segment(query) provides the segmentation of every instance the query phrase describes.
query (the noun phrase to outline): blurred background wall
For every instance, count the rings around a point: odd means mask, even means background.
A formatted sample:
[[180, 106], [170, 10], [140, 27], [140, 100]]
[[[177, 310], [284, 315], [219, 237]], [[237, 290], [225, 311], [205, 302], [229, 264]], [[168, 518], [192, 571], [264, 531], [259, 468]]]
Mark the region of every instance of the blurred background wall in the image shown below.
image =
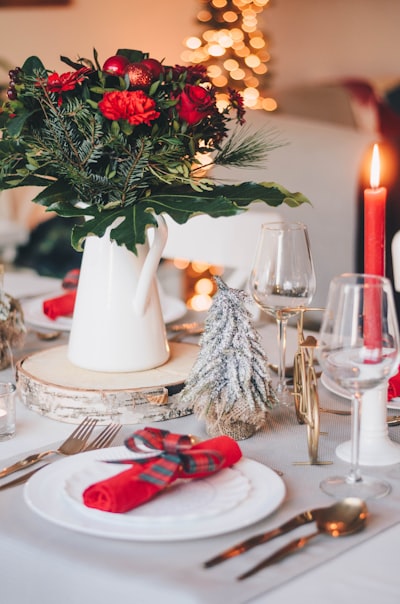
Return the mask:
[[[93, 47], [97, 48], [102, 59], [110, 55], [119, 47], [137, 48], [147, 51], [156, 58], [165, 58], [166, 63], [178, 62], [183, 48], [182, 42], [185, 37], [201, 32], [195, 17], [202, 3], [197, 0], [115, 0], [109, 3], [104, 0], [72, 0], [64, 6], [45, 6], [17, 7], [7, 6], [8, 0], [0, 0], [0, 59], [14, 65], [21, 64], [28, 55], [37, 54], [49, 68], [59, 69], [58, 56], [62, 54], [75, 58], [79, 56], [91, 56]], [[259, 21], [270, 42], [272, 81], [273, 88], [340, 76], [378, 77], [395, 76], [400, 73], [400, 37], [398, 33], [400, 18], [400, 0], [293, 0], [271, 0]]]

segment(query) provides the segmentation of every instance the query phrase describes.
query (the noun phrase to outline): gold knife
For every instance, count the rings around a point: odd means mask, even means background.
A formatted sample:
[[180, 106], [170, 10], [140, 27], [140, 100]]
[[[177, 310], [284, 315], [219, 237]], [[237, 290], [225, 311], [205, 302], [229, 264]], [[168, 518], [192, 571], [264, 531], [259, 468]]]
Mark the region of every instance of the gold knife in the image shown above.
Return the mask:
[[37, 472], [48, 465], [50, 464], [45, 464], [29, 472], [22, 475], [17, 478], [0, 485], [0, 491], [12, 487], [22, 484], [28, 481], [29, 478]]

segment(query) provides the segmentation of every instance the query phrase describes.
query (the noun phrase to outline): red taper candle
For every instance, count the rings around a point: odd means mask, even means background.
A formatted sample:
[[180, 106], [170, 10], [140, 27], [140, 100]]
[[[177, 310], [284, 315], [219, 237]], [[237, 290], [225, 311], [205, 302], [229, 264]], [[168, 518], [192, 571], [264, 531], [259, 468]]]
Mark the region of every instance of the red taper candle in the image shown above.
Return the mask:
[[387, 191], [385, 187], [380, 186], [380, 162], [378, 145], [374, 144], [371, 165], [370, 183], [371, 187], [364, 190], [364, 273], [377, 275], [381, 276], [385, 276], [385, 233], [386, 203]]
[[[370, 183], [371, 187], [364, 190], [364, 273], [381, 276], [385, 276], [385, 228], [387, 191], [385, 187], [380, 186], [380, 162], [378, 145], [374, 144], [371, 165]], [[367, 348], [378, 352], [382, 346], [381, 333], [381, 306], [382, 302], [380, 293], [376, 288], [366, 289], [364, 302], [365, 342]]]

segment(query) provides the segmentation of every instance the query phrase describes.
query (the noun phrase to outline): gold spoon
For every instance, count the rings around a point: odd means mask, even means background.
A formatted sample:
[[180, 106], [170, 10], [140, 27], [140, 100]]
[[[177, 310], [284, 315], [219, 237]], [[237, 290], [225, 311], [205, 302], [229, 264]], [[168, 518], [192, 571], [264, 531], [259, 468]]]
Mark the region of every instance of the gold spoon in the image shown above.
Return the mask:
[[40, 331], [34, 330], [35, 335], [41, 340], [44, 341], [52, 341], [57, 339], [62, 335], [62, 331], [58, 330], [46, 331]]
[[194, 323], [181, 324], [180, 326], [176, 325], [168, 329], [175, 334], [167, 339], [171, 342], [178, 342], [188, 336], [193, 335], [201, 335], [204, 331], [204, 324], [194, 322]]
[[238, 580], [242, 580], [255, 574], [259, 571], [295, 552], [301, 549], [313, 538], [321, 534], [325, 534], [334, 537], [338, 537], [350, 535], [363, 530], [365, 527], [368, 515], [368, 510], [364, 501], [358, 498], [346, 498], [321, 512], [316, 522], [318, 531], [292, 541], [252, 568], [238, 577]]

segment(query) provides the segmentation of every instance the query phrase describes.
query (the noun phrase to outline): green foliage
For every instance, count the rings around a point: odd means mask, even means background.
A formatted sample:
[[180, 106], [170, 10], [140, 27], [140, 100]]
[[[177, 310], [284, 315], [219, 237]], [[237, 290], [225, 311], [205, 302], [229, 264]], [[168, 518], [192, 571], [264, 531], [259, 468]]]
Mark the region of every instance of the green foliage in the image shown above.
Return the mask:
[[[34, 201], [62, 216], [77, 218], [78, 223], [72, 234], [72, 245], [80, 250], [85, 237], [91, 234], [101, 235], [119, 218], [119, 225], [111, 230], [111, 238], [135, 252], [137, 245], [144, 242], [147, 226], [155, 224], [155, 214], [167, 213], [180, 225], [196, 214], [203, 213], [216, 217], [234, 215], [256, 200], [275, 206], [285, 203], [293, 207], [309, 201], [299, 193], [292, 194], [275, 183], [244, 183], [240, 185], [217, 185], [206, 176], [199, 176], [202, 167], [199, 160], [200, 155], [209, 154], [209, 164], [244, 166], [259, 164], [276, 144], [263, 134], [258, 136], [246, 131], [227, 136], [231, 110], [236, 110], [238, 121], [242, 121], [243, 111], [237, 98], [232, 96], [232, 104], [222, 111], [218, 110], [213, 89], [201, 68], [163, 67], [161, 75], [155, 77], [132, 110], [131, 100], [139, 97], [127, 78], [102, 72], [95, 50], [93, 62], [82, 58], [77, 63], [63, 56], [62, 61], [75, 70], [61, 75], [47, 70], [38, 57], [32, 56], [27, 59], [13, 81], [14, 99], [6, 101], [0, 109], [0, 190], [35, 184], [43, 188]], [[135, 64], [148, 57], [147, 53], [122, 49], [118, 52]], [[191, 115], [201, 116], [192, 120], [182, 113], [181, 104], [190, 91], [195, 91], [195, 100], [189, 100]], [[109, 115], [102, 105], [111, 92], [118, 96]]]

